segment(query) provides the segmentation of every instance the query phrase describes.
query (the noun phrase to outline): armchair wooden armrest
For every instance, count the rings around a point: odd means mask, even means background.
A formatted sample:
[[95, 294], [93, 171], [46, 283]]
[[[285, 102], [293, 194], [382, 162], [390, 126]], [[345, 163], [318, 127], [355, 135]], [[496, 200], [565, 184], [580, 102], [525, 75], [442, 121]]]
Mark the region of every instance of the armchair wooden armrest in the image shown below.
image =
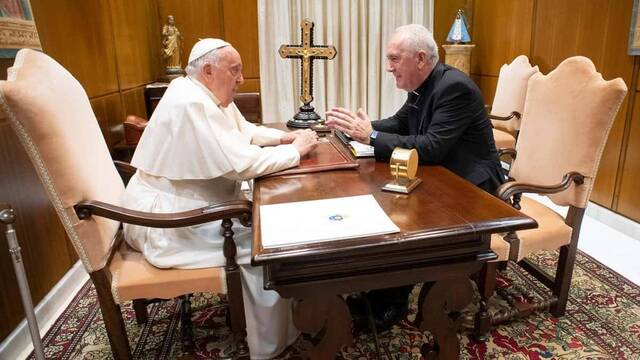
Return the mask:
[[513, 111], [507, 116], [499, 116], [490, 114], [488, 115], [489, 119], [493, 120], [497, 120], [504, 121], [510, 120], [514, 118], [521, 119], [521, 115], [519, 112], [515, 111]]
[[223, 219], [238, 218], [244, 226], [251, 223], [252, 202], [248, 200], [232, 200], [229, 201], [188, 211], [173, 213], [151, 213], [132, 210], [99, 201], [83, 201], [75, 205], [74, 208], [79, 219], [86, 219], [93, 215], [104, 217], [114, 220], [130, 224], [160, 228], [175, 228], [195, 225]]
[[557, 193], [567, 189], [573, 183], [580, 185], [584, 183], [584, 176], [577, 172], [569, 172], [563, 176], [562, 180], [559, 184], [551, 185], [544, 185], [530, 184], [513, 181], [502, 184], [497, 190], [497, 196], [503, 200], [508, 202], [513, 195], [520, 195], [524, 193], [529, 193], [548, 194]]

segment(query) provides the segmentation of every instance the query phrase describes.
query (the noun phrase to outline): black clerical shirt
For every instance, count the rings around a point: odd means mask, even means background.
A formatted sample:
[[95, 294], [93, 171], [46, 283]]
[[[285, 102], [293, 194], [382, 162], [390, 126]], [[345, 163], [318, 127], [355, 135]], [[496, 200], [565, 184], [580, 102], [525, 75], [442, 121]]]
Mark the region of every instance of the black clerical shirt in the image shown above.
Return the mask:
[[372, 142], [377, 160], [388, 161], [395, 147], [414, 148], [418, 151], [420, 163], [442, 165], [460, 176], [492, 193], [504, 181], [492, 132], [492, 126], [488, 119], [480, 90], [470, 78], [458, 70], [442, 63], [438, 63], [431, 73], [417, 89], [408, 93], [407, 100], [395, 115], [388, 118], [372, 122], [373, 128], [378, 131], [378, 136]]

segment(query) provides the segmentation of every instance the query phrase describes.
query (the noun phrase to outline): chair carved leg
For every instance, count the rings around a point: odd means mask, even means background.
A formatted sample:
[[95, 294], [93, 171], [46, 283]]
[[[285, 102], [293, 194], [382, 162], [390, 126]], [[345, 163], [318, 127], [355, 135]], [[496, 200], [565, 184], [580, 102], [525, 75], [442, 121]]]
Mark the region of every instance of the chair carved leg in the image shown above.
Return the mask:
[[245, 342], [246, 336], [246, 325], [243, 300], [241, 281], [241, 276], [239, 268], [237, 268], [231, 272], [227, 271], [226, 274], [227, 278], [228, 296], [231, 328], [234, 338], [234, 342], [237, 346], [237, 356], [243, 356], [248, 354], [249, 350]]
[[131, 359], [131, 349], [127, 337], [126, 330], [119, 305], [114, 302], [110, 287], [110, 283], [104, 269], [89, 274], [96, 289], [97, 294], [102, 314], [114, 359], [125, 360]]
[[181, 312], [182, 334], [183, 349], [185, 353], [189, 354], [193, 354], [194, 345], [193, 324], [191, 318], [192, 313], [191, 308], [190, 293], [185, 295], [181, 296]]
[[240, 269], [235, 260], [236, 252], [237, 252], [235, 243], [233, 239], [232, 221], [229, 219], [223, 219], [222, 224], [222, 231], [224, 238], [224, 243], [223, 252], [226, 259], [225, 269], [230, 318], [230, 326], [234, 336], [234, 340], [238, 347], [238, 356], [242, 356], [248, 354], [248, 349], [244, 341], [246, 337], [246, 322], [244, 308], [242, 289], [242, 283]]
[[478, 311], [475, 316], [474, 323], [474, 337], [479, 341], [486, 341], [487, 339], [491, 323], [491, 319], [488, 312], [488, 304], [489, 298], [493, 295], [495, 288], [498, 262], [488, 262], [483, 265], [478, 277], [478, 289], [480, 296], [480, 306]]
[[553, 293], [558, 299], [556, 303], [551, 306], [550, 311], [553, 316], [560, 317], [565, 314], [569, 293], [570, 286], [574, 267], [576, 255], [577, 241], [568, 245], [561, 247], [558, 262], [554, 286]]
[[136, 321], [138, 325], [145, 324], [148, 320], [147, 304], [147, 300], [145, 299], [136, 299], [132, 301], [136, 319]]

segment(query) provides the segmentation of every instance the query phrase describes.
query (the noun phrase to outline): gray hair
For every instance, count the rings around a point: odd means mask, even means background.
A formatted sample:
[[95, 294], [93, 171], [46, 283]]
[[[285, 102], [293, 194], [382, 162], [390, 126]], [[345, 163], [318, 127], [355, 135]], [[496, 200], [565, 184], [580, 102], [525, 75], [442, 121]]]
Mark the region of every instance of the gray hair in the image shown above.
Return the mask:
[[186, 66], [185, 71], [187, 75], [194, 77], [200, 73], [202, 69], [205, 64], [209, 63], [216, 66], [221, 58], [221, 50], [227, 46], [222, 46], [224, 47], [217, 48], [210, 51], [192, 61]]
[[422, 25], [418, 24], [410, 24], [408, 25], [400, 26], [395, 31], [394, 36], [401, 36], [402, 38], [408, 46], [410, 50], [417, 52], [421, 50], [425, 51], [428, 55], [428, 59], [433, 66], [438, 62], [439, 58], [437, 45], [432, 33], [432, 32]]

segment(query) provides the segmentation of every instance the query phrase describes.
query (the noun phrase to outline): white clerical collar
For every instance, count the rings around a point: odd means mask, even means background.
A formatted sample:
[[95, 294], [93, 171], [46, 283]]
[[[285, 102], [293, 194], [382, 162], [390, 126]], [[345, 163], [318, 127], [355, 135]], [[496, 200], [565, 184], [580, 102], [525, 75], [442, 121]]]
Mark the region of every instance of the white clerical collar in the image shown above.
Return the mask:
[[207, 87], [198, 80], [197, 79], [190, 76], [186, 76], [187, 78], [193, 82], [199, 87], [213, 100], [216, 105], [220, 107], [221, 102], [218, 99]]

